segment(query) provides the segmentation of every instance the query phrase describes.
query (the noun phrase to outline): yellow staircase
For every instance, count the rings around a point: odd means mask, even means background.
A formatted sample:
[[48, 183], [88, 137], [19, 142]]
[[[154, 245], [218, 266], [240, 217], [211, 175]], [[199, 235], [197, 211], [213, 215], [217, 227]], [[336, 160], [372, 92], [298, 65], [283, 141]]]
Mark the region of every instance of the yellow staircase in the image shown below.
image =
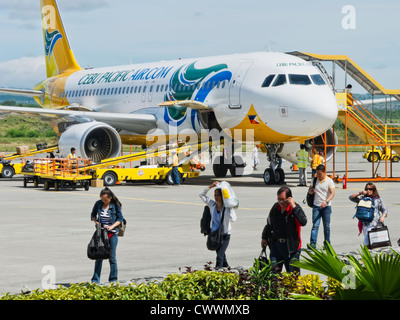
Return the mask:
[[338, 119], [342, 121], [347, 127], [349, 129], [366, 144], [377, 145], [386, 145], [391, 146], [393, 151], [400, 154], [400, 125], [385, 124], [374, 114], [365, 108], [360, 101], [359, 101], [349, 92], [346, 91], [342, 93], [336, 93], [336, 98], [339, 106]]

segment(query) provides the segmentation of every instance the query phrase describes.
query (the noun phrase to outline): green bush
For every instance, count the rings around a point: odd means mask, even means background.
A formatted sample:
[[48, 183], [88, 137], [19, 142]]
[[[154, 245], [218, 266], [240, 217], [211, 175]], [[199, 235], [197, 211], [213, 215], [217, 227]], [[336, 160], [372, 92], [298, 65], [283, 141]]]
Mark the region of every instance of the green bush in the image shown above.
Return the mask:
[[238, 281], [238, 275], [230, 272], [196, 271], [192, 273], [178, 274], [169, 275], [162, 281], [137, 284], [133, 283], [128, 285], [112, 284], [109, 286], [103, 286], [87, 283], [73, 284], [69, 287], [60, 287], [54, 290], [36, 290], [29, 294], [25, 295], [13, 295], [7, 294], [0, 298], [2, 300], [199, 300], [222, 299], [231, 299]]

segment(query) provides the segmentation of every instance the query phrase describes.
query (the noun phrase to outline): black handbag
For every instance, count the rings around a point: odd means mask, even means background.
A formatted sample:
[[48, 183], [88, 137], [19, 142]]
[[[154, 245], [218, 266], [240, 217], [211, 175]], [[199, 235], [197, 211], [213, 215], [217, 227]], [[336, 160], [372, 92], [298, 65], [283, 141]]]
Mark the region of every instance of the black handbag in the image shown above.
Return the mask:
[[102, 228], [99, 222], [96, 226], [96, 230], [93, 235], [88, 245], [87, 250], [87, 254], [88, 258], [92, 260], [109, 259], [111, 255], [111, 248], [108, 236], [108, 231]]
[[217, 230], [210, 232], [207, 237], [207, 241], [206, 243], [208, 250], [214, 251], [218, 251], [221, 247], [223, 243], [223, 236], [222, 231], [224, 219], [224, 214], [225, 208], [224, 208], [221, 219], [221, 222], [219, 227]]
[[267, 256], [266, 250], [266, 246], [263, 246], [263, 247], [258, 258], [259, 264], [259, 269], [263, 269], [265, 266], [269, 264], [269, 260]]
[[375, 227], [368, 231], [368, 248], [371, 249], [379, 248], [380, 247], [391, 246], [391, 242], [389, 234], [388, 227], [386, 226], [382, 223], [378, 223]]
[[[308, 193], [308, 192], [307, 190], [306, 199], [307, 205], [312, 208], [313, 207], [314, 197], [315, 199], [315, 195], [313, 192], [312, 194]], [[315, 188], [316, 182], [317, 179], [314, 176], [313, 181], [312, 187]], [[303, 203], [305, 203], [304, 201], [303, 199]]]

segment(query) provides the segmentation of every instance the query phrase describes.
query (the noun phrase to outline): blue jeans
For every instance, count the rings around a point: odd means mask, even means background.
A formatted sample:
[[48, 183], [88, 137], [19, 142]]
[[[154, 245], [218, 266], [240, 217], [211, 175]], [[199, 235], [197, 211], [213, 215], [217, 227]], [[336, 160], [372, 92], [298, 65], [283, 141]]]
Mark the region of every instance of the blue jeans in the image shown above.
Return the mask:
[[[116, 256], [116, 250], [118, 242], [118, 234], [113, 234], [110, 239], [111, 251], [111, 257], [107, 260], [109, 260], [110, 266], [109, 282], [116, 282], [118, 279], [118, 270]], [[91, 282], [98, 283], [100, 282], [100, 278], [102, 267], [103, 260], [96, 260], [95, 263], [94, 273], [92, 277]]]
[[321, 206], [313, 206], [313, 211], [312, 220], [313, 224], [311, 232], [310, 243], [311, 246], [316, 247], [317, 240], [319, 227], [321, 219], [322, 218], [323, 225], [324, 231], [324, 241], [330, 243], [330, 223], [331, 213], [332, 211], [331, 206], [327, 206], [324, 208], [319, 207]]
[[172, 168], [172, 177], [175, 185], [179, 185], [180, 183], [180, 174], [177, 166], [176, 166]]
[[223, 267], [227, 267], [229, 266], [226, 258], [226, 254], [225, 253], [229, 244], [230, 240], [230, 234], [224, 234], [223, 237], [223, 243], [219, 250], [216, 251], [217, 255], [216, 260], [216, 269], [222, 268]]

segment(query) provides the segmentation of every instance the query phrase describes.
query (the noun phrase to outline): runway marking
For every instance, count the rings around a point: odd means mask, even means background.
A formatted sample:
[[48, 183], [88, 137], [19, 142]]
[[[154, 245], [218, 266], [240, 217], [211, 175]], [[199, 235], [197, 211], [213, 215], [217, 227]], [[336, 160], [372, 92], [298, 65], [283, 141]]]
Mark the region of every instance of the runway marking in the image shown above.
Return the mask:
[[[122, 196], [118, 196], [119, 199], [133, 200], [137, 201], [152, 202], [160, 203], [179, 204], [186, 205], [203, 206], [206, 204], [202, 203], [183, 202], [177, 201], [165, 200], [151, 199], [137, 198]], [[246, 210], [250, 211], [261, 210], [266, 210], [266, 208], [252, 208], [240, 207], [234, 210]], [[98, 195], [90, 194], [79, 194], [77, 193], [73, 195], [88, 196], [100, 197]], [[59, 191], [56, 193], [61, 194], [69, 194], [71, 193]]]

